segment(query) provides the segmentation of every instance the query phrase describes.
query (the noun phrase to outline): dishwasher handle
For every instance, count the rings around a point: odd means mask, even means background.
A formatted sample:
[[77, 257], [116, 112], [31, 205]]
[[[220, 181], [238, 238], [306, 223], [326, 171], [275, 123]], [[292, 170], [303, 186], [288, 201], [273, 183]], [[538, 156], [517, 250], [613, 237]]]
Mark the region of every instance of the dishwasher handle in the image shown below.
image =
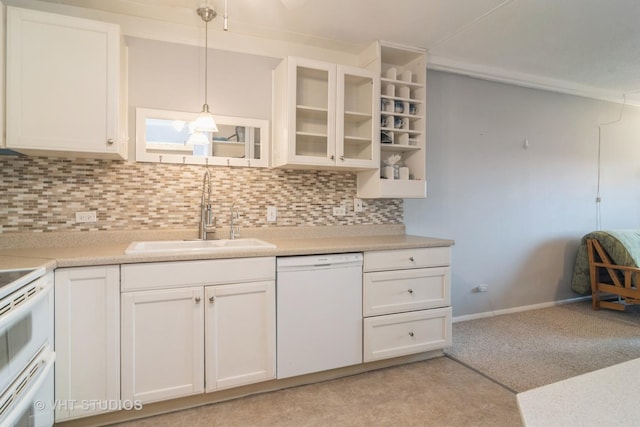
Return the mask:
[[346, 254], [314, 255], [307, 256], [277, 257], [277, 271], [310, 270], [314, 269], [337, 268], [358, 266], [362, 267], [363, 257], [362, 253], [350, 253]]

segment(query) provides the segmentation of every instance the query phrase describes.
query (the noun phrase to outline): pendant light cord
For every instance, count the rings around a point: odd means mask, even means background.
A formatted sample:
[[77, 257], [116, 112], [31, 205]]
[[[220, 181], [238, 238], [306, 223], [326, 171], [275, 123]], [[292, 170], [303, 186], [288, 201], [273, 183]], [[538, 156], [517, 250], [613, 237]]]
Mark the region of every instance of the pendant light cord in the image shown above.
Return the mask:
[[205, 104], [207, 107], [207, 112], [208, 110], [208, 103], [207, 99], [208, 93], [208, 83], [207, 85], [208, 77], [208, 25], [208, 21], [205, 21], [205, 72], [204, 76], [205, 84], [204, 86], [205, 90]]
[[203, 112], [209, 112], [208, 103], [208, 38], [208, 23], [218, 15], [215, 10], [208, 7], [202, 7], [197, 9], [197, 13], [202, 19], [205, 23], [205, 50], [204, 83], [204, 87], [205, 91], [204, 98]]

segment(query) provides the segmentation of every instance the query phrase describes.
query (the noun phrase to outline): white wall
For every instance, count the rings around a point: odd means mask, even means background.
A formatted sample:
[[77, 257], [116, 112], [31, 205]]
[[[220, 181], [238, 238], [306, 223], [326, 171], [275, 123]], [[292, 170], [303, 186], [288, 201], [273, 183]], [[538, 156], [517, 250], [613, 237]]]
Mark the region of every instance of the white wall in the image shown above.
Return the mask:
[[[128, 49], [129, 65], [129, 108], [133, 114], [136, 107], [154, 108], [167, 110], [200, 112], [204, 99], [204, 48], [128, 37], [126, 41]], [[279, 59], [255, 55], [231, 52], [209, 48], [208, 57], [208, 103], [213, 114], [265, 119], [271, 119], [271, 72], [280, 63]]]
[[[204, 47], [193, 46], [127, 37], [129, 72], [128, 76], [129, 96], [128, 103], [130, 146], [130, 159], [135, 159], [135, 108], [147, 108], [197, 113], [201, 111], [204, 100]], [[272, 70], [280, 63], [280, 59], [263, 56], [232, 52], [209, 48], [208, 57], [208, 103], [212, 112], [217, 115], [231, 116], [258, 119], [271, 119], [272, 88]]]
[[[452, 298], [454, 317], [577, 297], [570, 289], [572, 268], [580, 237], [596, 228], [596, 208], [598, 141], [598, 124], [619, 118], [621, 105], [573, 96], [485, 81], [437, 71], [428, 71], [427, 165], [428, 195], [424, 200], [405, 200], [405, 221], [408, 233], [454, 239], [452, 278]], [[620, 123], [603, 127], [601, 167], [601, 229], [640, 227], [640, 108], [626, 106]], [[489, 293], [471, 292], [480, 283], [489, 284]], [[530, 146], [524, 149], [525, 138]]]

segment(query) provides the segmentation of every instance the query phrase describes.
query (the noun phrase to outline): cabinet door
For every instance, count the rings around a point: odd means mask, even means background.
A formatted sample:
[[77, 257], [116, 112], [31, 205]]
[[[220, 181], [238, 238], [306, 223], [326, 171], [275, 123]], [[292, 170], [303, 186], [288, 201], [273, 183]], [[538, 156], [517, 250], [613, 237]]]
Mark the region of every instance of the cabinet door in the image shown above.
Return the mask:
[[377, 99], [378, 85], [372, 71], [360, 68], [337, 65], [337, 85], [336, 108], [337, 115], [336, 126], [336, 164], [341, 167], [356, 168], [378, 168], [379, 158], [379, 136], [374, 120], [379, 110]]
[[206, 302], [207, 306], [205, 318], [206, 348], [206, 392], [262, 381], [275, 378], [276, 355], [275, 346], [275, 281], [265, 281], [254, 283], [212, 286], [206, 288]]
[[335, 166], [335, 127], [336, 117], [335, 104], [336, 82], [336, 68], [335, 64], [301, 58], [288, 57], [276, 71], [276, 82], [281, 82], [276, 89], [286, 87], [286, 99], [277, 101], [275, 107], [276, 113], [276, 137], [274, 152], [274, 166], [286, 165], [302, 167]]
[[[5, 70], [6, 60], [5, 52], [6, 48], [5, 42], [6, 36], [6, 27], [5, 8], [0, 6], [0, 79], [4, 81], [6, 72]], [[0, 117], [4, 117], [5, 111], [5, 96], [6, 90], [4, 85], [0, 85]], [[0, 147], [2, 148], [6, 147], [5, 124], [4, 120], [0, 120]]]
[[147, 402], [157, 401], [200, 393], [204, 391], [204, 340], [203, 287], [193, 287], [177, 289], [122, 293], [122, 398]]
[[[56, 412], [56, 421], [58, 421], [105, 412], [109, 408], [82, 408], [80, 402], [84, 400], [105, 402], [119, 400], [120, 393], [119, 276], [119, 266], [66, 268], [55, 270], [55, 397], [58, 402], [67, 402], [67, 406], [62, 406]], [[78, 402], [77, 406], [71, 407], [68, 402]]]
[[126, 138], [118, 131], [125, 128], [119, 117], [121, 59], [119, 26], [113, 24], [25, 9], [7, 7], [7, 57], [6, 105], [7, 147], [30, 153], [58, 151], [98, 157], [126, 157]]

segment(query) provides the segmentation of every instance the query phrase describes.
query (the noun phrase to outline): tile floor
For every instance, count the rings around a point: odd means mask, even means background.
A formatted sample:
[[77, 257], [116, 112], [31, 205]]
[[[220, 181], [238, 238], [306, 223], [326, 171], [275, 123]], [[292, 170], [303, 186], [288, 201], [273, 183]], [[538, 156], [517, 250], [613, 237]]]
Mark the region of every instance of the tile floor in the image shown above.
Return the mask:
[[204, 426], [280, 426], [292, 427], [317, 426], [474, 426], [513, 427], [522, 425], [517, 405], [515, 394], [463, 365], [445, 356], [435, 359], [366, 373], [330, 381], [251, 396], [230, 401], [119, 424], [123, 427]]

